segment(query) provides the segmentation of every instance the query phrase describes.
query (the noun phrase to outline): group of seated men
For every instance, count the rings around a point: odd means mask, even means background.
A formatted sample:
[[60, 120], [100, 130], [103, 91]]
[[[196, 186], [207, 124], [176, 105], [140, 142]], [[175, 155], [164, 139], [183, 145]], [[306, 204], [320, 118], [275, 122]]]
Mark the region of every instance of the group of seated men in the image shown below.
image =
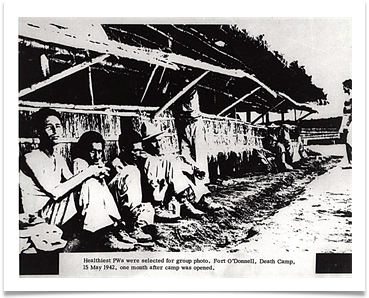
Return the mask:
[[296, 141], [292, 143], [290, 132], [290, 127], [285, 124], [275, 127], [269, 127], [266, 136], [263, 140], [263, 144], [264, 150], [259, 154], [262, 158], [269, 167], [269, 170], [273, 170], [281, 172], [293, 170], [293, 165], [300, 161], [305, 160], [307, 157], [303, 144], [299, 135], [296, 136]]
[[[69, 169], [65, 158], [57, 152], [56, 147], [63, 133], [63, 127], [59, 113], [52, 109], [42, 108], [32, 116], [40, 142], [38, 147], [20, 158], [20, 181], [21, 201], [25, 214], [35, 215], [48, 223], [62, 228], [77, 218], [86, 239], [102, 239], [109, 249], [124, 251], [133, 250], [135, 246], [152, 242], [152, 236], [142, 228], [147, 224], [141, 215], [143, 202], [152, 204], [155, 222], [175, 222], [181, 218], [189, 218], [200, 219], [208, 213], [220, 209], [220, 205], [211, 201], [209, 191], [204, 182], [205, 172], [187, 161], [182, 156], [166, 155], [161, 154], [159, 141], [162, 133], [149, 123], [143, 125], [140, 133], [132, 130], [122, 132], [118, 140], [120, 154], [113, 160], [105, 163], [104, 158], [105, 141], [100, 133], [93, 131], [85, 132], [79, 139], [73, 151], [73, 171]], [[179, 206], [179, 210], [168, 210], [171, 202]]]

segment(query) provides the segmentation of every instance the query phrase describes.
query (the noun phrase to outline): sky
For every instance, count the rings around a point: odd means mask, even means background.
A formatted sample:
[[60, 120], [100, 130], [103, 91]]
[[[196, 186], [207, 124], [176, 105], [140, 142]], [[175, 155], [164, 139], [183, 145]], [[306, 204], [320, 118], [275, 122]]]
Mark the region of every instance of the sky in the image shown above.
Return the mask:
[[342, 114], [343, 101], [348, 97], [343, 93], [342, 84], [344, 80], [352, 78], [352, 22], [351, 18], [311, 18], [249, 18], [236, 21], [239, 27], [247, 30], [250, 35], [256, 36], [264, 34], [264, 38], [270, 46], [270, 50], [275, 50], [284, 55], [284, 58], [289, 62], [297, 60], [300, 66], [304, 66], [307, 74], [312, 76], [313, 83], [318, 87], [323, 88], [328, 100], [330, 104], [326, 106], [314, 106], [314, 108], [320, 112], [307, 118], [326, 118]]

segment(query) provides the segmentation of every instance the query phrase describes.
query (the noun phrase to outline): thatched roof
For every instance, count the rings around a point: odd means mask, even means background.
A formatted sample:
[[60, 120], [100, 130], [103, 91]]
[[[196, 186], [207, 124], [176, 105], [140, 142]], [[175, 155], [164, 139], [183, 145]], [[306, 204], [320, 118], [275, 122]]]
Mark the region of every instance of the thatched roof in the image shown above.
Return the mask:
[[[227, 33], [223, 31], [221, 25], [141, 25], [100, 24], [97, 19], [93, 22], [89, 19], [70, 19], [21, 18], [19, 28], [20, 78], [19, 82], [20, 96], [22, 100], [64, 103], [119, 105], [130, 105], [163, 107], [181, 92], [190, 87], [192, 81], [200, 93], [200, 107], [203, 112], [213, 114], [226, 114], [227, 110], [235, 108], [239, 111], [254, 111], [263, 114], [271, 110], [275, 112], [285, 112], [293, 108], [310, 112], [316, 112], [308, 106], [301, 104], [282, 93], [271, 89], [258, 79], [241, 60], [222, 50], [222, 37]], [[39, 59], [42, 55], [44, 62]]]

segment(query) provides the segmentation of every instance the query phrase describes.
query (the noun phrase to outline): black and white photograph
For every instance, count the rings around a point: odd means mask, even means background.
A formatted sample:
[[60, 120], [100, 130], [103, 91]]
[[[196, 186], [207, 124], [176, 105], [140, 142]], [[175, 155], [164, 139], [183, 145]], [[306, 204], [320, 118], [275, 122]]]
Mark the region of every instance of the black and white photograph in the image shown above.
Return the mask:
[[[361, 112], [365, 105], [362, 82], [353, 70], [353, 15], [338, 17], [251, 17], [85, 17], [17, 16], [17, 35], [10, 38], [17, 41], [16, 98], [8, 98], [16, 108], [18, 131], [13, 149], [17, 165], [16, 188], [12, 190], [13, 208], [4, 208], [4, 214], [14, 222], [19, 218], [12, 236], [12, 251], [19, 263], [13, 271], [26, 286], [41, 280], [52, 280], [104, 278], [141, 278], [286, 278], [339, 279], [332, 290], [357, 289], [364, 289], [364, 283], [354, 287], [351, 283], [364, 268], [355, 266], [353, 259], [364, 258], [363, 247], [355, 250], [365, 237], [364, 230], [355, 230], [364, 218], [365, 194], [362, 188], [355, 191], [354, 172], [364, 167], [363, 142], [352, 142], [353, 136], [366, 135]], [[184, 283], [177, 290], [192, 290]], [[97, 285], [90, 284], [88, 290], [96, 290]], [[117, 285], [114, 290], [128, 290]], [[214, 285], [205, 289], [220, 290]]]

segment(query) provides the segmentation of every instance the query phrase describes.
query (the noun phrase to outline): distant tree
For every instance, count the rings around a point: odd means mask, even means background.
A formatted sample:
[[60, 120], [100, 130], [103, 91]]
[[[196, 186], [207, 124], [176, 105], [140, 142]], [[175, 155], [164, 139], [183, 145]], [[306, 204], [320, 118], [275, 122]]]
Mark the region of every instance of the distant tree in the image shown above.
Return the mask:
[[[221, 37], [225, 44], [222, 50], [241, 61], [245, 69], [255, 74], [261, 80], [274, 90], [284, 92], [292, 98], [299, 102], [314, 102], [321, 105], [328, 105], [327, 95], [322, 88], [317, 87], [312, 81], [312, 76], [307, 73], [305, 67], [299, 64], [297, 60], [288, 63], [283, 54], [276, 51], [270, 51], [269, 46], [263, 34], [254, 37], [249, 34], [246, 29], [241, 29], [234, 25], [222, 25], [220, 30], [223, 34]], [[219, 35], [218, 30], [208, 30], [206, 34], [214, 34]], [[231, 62], [232, 67], [239, 67], [241, 65]]]

